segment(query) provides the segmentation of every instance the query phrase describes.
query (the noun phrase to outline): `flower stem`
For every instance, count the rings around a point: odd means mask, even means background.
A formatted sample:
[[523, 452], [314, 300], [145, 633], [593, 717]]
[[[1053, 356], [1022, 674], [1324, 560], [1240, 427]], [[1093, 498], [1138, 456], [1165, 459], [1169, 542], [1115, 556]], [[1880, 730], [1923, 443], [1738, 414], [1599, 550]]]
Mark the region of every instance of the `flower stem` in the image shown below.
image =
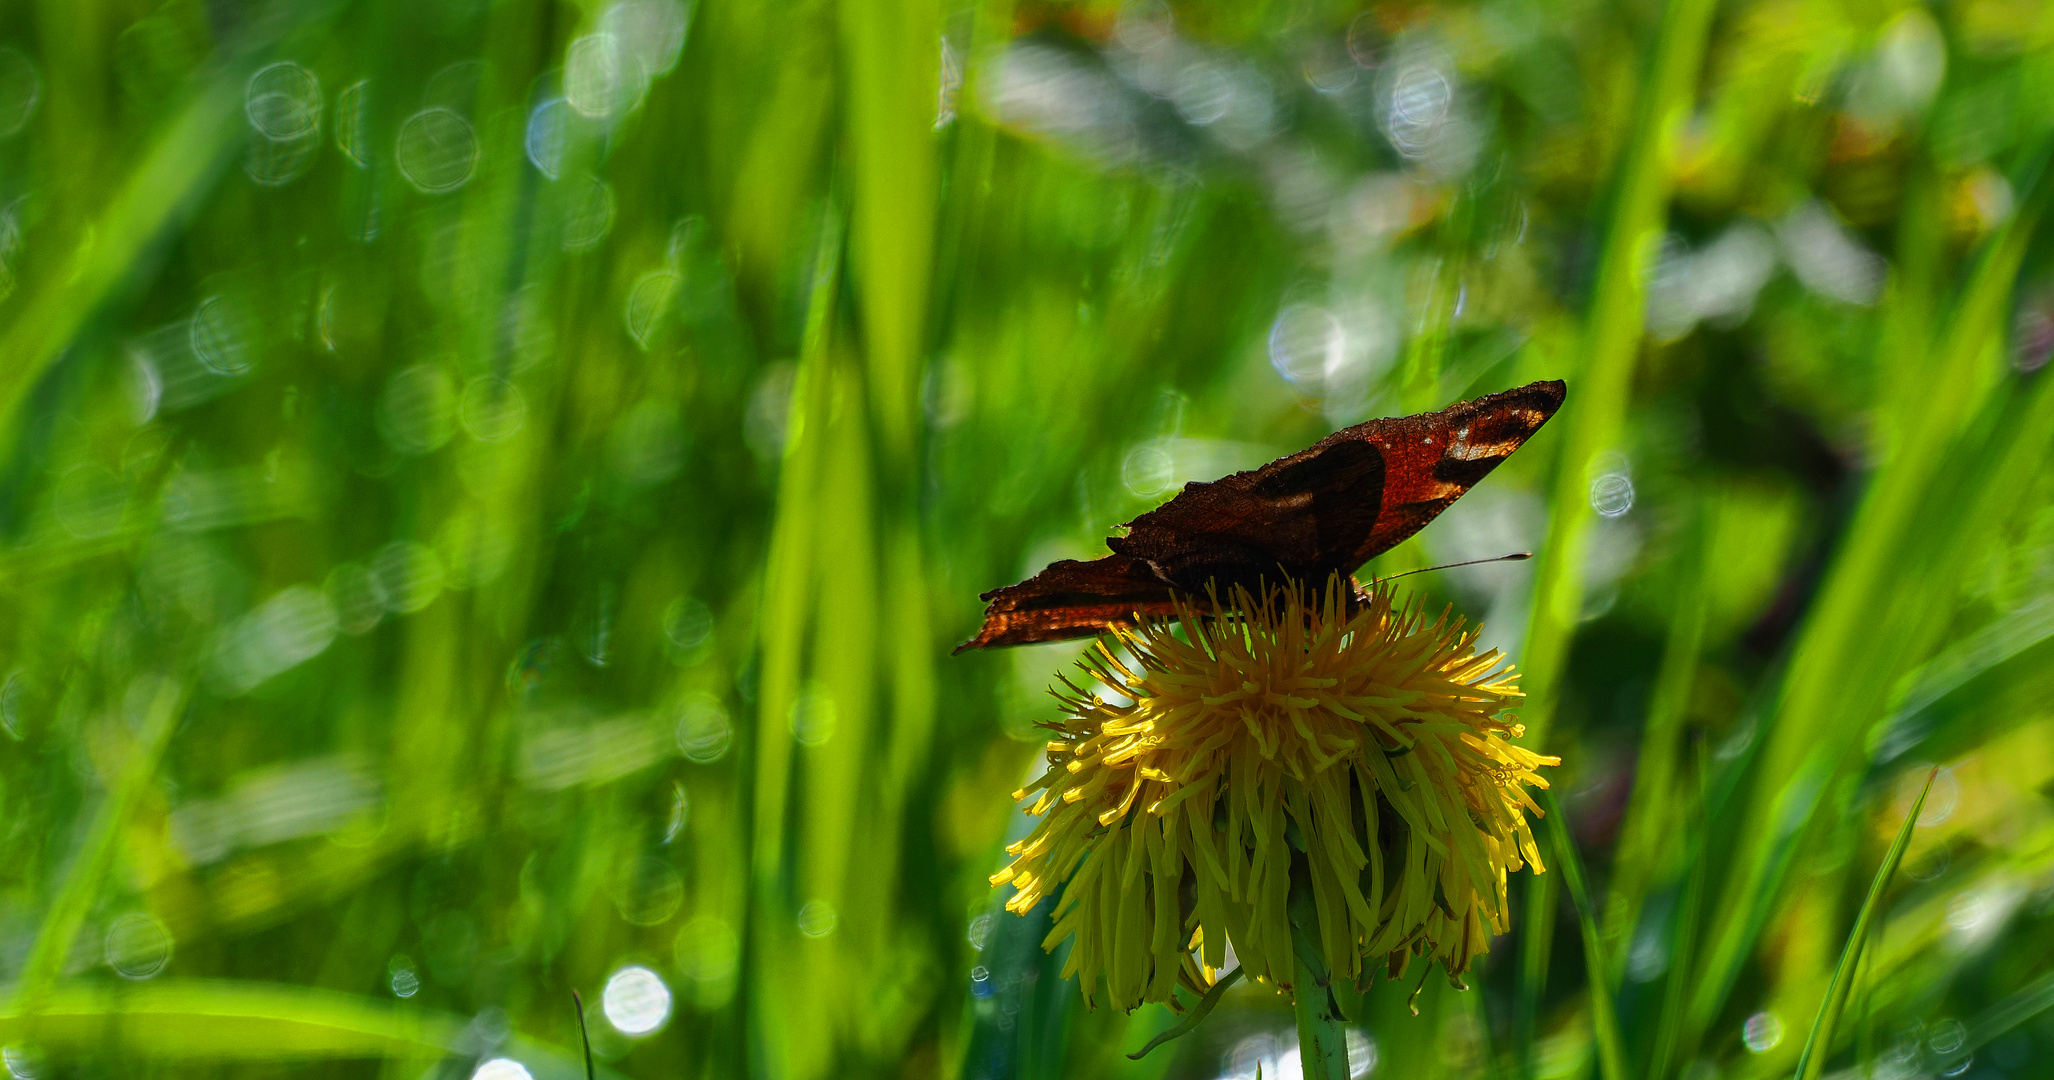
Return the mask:
[[1304, 1080], [1349, 1080], [1350, 1074], [1342, 1018], [1330, 989], [1330, 973], [1318, 941], [1316, 908], [1306, 887], [1294, 880], [1290, 905], [1296, 969], [1293, 990], [1295, 1016]]

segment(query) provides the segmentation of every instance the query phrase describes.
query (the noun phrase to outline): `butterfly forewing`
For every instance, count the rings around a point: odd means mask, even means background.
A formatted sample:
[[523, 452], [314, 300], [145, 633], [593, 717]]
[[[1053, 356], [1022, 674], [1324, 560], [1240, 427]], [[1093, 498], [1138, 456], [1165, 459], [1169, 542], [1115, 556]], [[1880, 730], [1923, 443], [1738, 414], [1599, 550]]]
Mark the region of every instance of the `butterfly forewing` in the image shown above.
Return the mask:
[[1099, 633], [1108, 625], [1172, 611], [1177, 593], [1196, 594], [1288, 576], [1299, 581], [1322, 581], [1332, 574], [1349, 575], [1363, 563], [1415, 534], [1533, 435], [1559, 409], [1566, 389], [1561, 381], [1543, 381], [1425, 414], [1371, 421], [1336, 432], [1306, 450], [1216, 481], [1192, 483], [1171, 501], [1131, 521], [1127, 536], [1108, 538], [1112, 556], [1088, 562], [1061, 560], [1027, 581], [983, 595], [990, 603], [980, 635], [960, 648], [1056, 640]]
[[1313, 448], [1344, 440], [1359, 440], [1379, 450], [1385, 465], [1385, 480], [1375, 521], [1351, 557], [1347, 572], [1412, 536], [1528, 440], [1562, 405], [1566, 388], [1562, 381], [1543, 381], [1455, 405], [1438, 412], [1368, 422], [1337, 432]]

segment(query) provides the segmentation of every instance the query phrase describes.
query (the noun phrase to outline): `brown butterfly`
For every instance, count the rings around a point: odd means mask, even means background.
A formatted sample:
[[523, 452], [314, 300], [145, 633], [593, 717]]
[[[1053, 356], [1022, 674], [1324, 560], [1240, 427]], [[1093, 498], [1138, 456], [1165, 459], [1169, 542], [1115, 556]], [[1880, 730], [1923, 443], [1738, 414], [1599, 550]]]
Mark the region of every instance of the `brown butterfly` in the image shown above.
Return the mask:
[[1092, 561], [1060, 560], [1024, 582], [982, 594], [989, 604], [980, 634], [956, 650], [1093, 636], [1111, 625], [1174, 612], [1177, 596], [1240, 585], [1253, 589], [1281, 574], [1299, 582], [1324, 582], [1331, 574], [1351, 575], [1355, 569], [1419, 531], [1532, 436], [1558, 410], [1566, 395], [1563, 381], [1541, 381], [1428, 413], [1369, 421], [1338, 431], [1305, 450], [1212, 482], [1193, 482], [1166, 504], [1131, 521], [1127, 535], [1107, 538], [1113, 554]]

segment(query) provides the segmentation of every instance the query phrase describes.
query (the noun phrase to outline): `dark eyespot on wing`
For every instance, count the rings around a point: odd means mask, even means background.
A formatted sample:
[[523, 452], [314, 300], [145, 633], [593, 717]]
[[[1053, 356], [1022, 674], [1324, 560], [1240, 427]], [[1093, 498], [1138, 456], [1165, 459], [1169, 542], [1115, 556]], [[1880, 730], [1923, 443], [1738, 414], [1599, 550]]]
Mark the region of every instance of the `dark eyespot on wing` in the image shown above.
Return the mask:
[[1531, 437], [1560, 408], [1566, 389], [1561, 381], [1543, 381], [1451, 406], [1438, 412], [1367, 422], [1329, 436], [1329, 440], [1356, 439], [1380, 448], [1386, 468], [1379, 518], [1366, 542], [1356, 549], [1350, 570], [1412, 536]]

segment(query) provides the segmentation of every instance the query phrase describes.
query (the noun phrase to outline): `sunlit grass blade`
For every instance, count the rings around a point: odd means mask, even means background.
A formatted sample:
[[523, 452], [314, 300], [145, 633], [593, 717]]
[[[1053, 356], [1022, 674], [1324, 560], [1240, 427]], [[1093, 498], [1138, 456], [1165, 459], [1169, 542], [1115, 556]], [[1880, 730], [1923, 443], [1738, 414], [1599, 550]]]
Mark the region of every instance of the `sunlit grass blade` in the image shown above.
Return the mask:
[[[48, 992], [31, 1015], [10, 1007], [0, 1010], [0, 1043], [37, 1045], [49, 1052], [124, 1052], [165, 1060], [272, 1062], [362, 1058], [421, 1061], [478, 1052], [467, 1035], [468, 1019], [444, 1012], [325, 990], [257, 981], [159, 980], [137, 985], [65, 985]], [[497, 1051], [521, 1061], [540, 1080], [558, 1077], [569, 1080], [581, 1073], [573, 1054], [524, 1037], [513, 1037]], [[594, 1070], [595, 1077], [618, 1077], [610, 1070]]]
[[1926, 781], [1880, 865], [1848, 937], [1796, 1066], [1795, 1080], [1806, 1080], [1811, 1074], [1811, 1062], [1815, 1052], [1820, 1053], [1821, 1063], [1831, 1051], [1835, 1030], [1853, 983], [1871, 922], [1881, 905], [1881, 900], [1906, 850], [1939, 770], [1936, 765], [1928, 774]]
[[1587, 966], [1593, 1035], [1604, 1080], [1629, 1080], [1626, 1056], [1613, 995], [1606, 974], [1610, 969], [1581, 860], [1559, 804], [1551, 791], [1542, 789], [1535, 792], [1546, 819], [1546, 831], [1550, 841], [1550, 860], [1563, 876], [1563, 882], [1577, 911]]
[[792, 747], [786, 717], [798, 695], [810, 574], [811, 542], [816, 539], [814, 490], [817, 484], [832, 392], [829, 356], [842, 250], [839, 221], [831, 209], [823, 220], [815, 256], [800, 360], [792, 391], [777, 506], [766, 563], [761, 636], [763, 653], [756, 738], [756, 813], [753, 855], [757, 890], [768, 890], [782, 866], [786, 804]]

